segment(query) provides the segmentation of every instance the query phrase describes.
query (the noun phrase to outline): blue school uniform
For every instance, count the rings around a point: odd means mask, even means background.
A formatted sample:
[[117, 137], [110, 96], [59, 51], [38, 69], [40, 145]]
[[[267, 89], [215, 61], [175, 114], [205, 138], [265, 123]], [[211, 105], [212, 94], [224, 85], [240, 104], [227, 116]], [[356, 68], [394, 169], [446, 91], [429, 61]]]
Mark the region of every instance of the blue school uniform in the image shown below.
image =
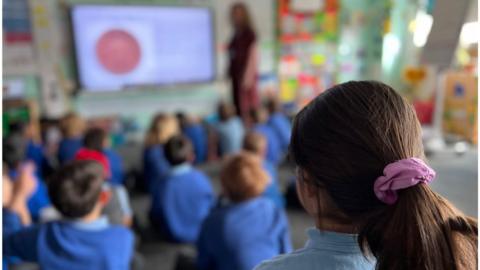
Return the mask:
[[58, 150], [57, 155], [58, 161], [59, 159], [60, 164], [63, 164], [69, 161], [73, 160], [77, 152], [81, 149], [83, 145], [82, 138], [78, 137], [76, 138], [65, 138], [60, 141]]
[[134, 239], [133, 234], [128, 229], [121, 226], [110, 226], [105, 216], [92, 222], [86, 223], [78, 221], [60, 221], [43, 224], [24, 229], [10, 235], [3, 240], [3, 249], [4, 255], [11, 256], [16, 256], [25, 261], [33, 262], [37, 262], [41, 269], [58, 269], [81, 270], [85, 269], [106, 270], [116, 269], [121, 270], [125, 270], [130, 269], [130, 263], [133, 255]]
[[274, 202], [277, 207], [284, 208], [285, 206], [285, 199], [281, 193], [280, 191], [278, 177], [277, 168], [270, 162], [266, 160], [263, 163], [263, 168], [266, 170], [270, 177], [270, 183], [266, 188], [263, 194], [263, 196], [270, 199]]
[[250, 270], [262, 261], [277, 255], [292, 251], [287, 219], [284, 210], [277, 207], [268, 199], [262, 197], [258, 197], [247, 201], [221, 206], [213, 210], [209, 215], [203, 224], [197, 245], [198, 251], [197, 265], [199, 269], [226, 270]]
[[245, 131], [242, 121], [239, 117], [233, 117], [226, 121], [217, 123], [216, 128], [217, 132], [219, 136], [219, 142], [220, 152], [223, 156], [231, 154], [238, 153], [242, 148]]
[[26, 148], [25, 156], [26, 160], [29, 160], [33, 162], [36, 166], [36, 172], [39, 176], [43, 176], [44, 169], [47, 167], [47, 163], [48, 163], [43, 152], [43, 148], [42, 145], [34, 143], [34, 142], [30, 140], [27, 145]]
[[214, 193], [209, 180], [201, 171], [192, 168], [188, 163], [172, 167], [170, 174], [164, 181], [158, 182], [153, 195], [152, 206], [150, 213], [151, 219], [155, 226], [159, 231], [167, 240], [177, 242], [196, 242], [201, 225], [214, 203]]
[[372, 258], [366, 259], [359, 248], [356, 235], [325, 231], [321, 231], [314, 228], [308, 229], [308, 240], [304, 248], [295, 251], [289, 254], [282, 255], [264, 262], [255, 268], [255, 270], [302, 270], [344, 269], [371, 270], [375, 269], [375, 260]]
[[[48, 194], [47, 188], [44, 182], [35, 174], [36, 185], [36, 189], [28, 200], [27, 202], [27, 206], [32, 217], [33, 221], [38, 221], [40, 217], [41, 210], [45, 208], [50, 206], [51, 204]], [[10, 178], [15, 180], [18, 174], [16, 170], [10, 170], [9, 174]]]
[[254, 131], [259, 133], [263, 135], [267, 141], [267, 148], [266, 159], [271, 162], [275, 165], [279, 163], [282, 157], [281, 145], [279, 140], [275, 132], [269, 125], [265, 123], [266, 124], [256, 124], [253, 128]]
[[144, 178], [147, 189], [151, 194], [153, 188], [156, 182], [160, 181], [165, 178], [168, 174], [170, 170], [170, 165], [165, 156], [164, 149], [163, 145], [157, 145], [148, 147], [144, 150], [143, 161]]
[[111, 149], [105, 149], [103, 152], [107, 158], [109, 162], [110, 168], [110, 179], [107, 181], [113, 185], [120, 185], [124, 183], [123, 163], [121, 158], [116, 152]]
[[208, 144], [208, 138], [207, 133], [203, 125], [198, 123], [199, 124], [192, 124], [187, 126], [183, 129], [183, 133], [189, 138], [193, 145], [195, 156], [195, 163], [201, 163], [205, 162], [207, 158]]
[[279, 139], [282, 150], [282, 151], [286, 151], [290, 142], [291, 132], [291, 128], [292, 130], [291, 124], [289, 120], [286, 116], [279, 112], [275, 112], [277, 113], [272, 114], [269, 119], [268, 121], [268, 125], [272, 127], [275, 132], [275, 133]]
[[[3, 208], [2, 211], [2, 233], [3, 237], [2, 238], [4, 239], [11, 234], [18, 231], [22, 229], [23, 225], [21, 223], [20, 218], [16, 214], [5, 208]], [[9, 264], [15, 263], [19, 262], [18, 258], [16, 258], [8, 256], [4, 256], [2, 261], [3, 267], [4, 270], [7, 270]]]

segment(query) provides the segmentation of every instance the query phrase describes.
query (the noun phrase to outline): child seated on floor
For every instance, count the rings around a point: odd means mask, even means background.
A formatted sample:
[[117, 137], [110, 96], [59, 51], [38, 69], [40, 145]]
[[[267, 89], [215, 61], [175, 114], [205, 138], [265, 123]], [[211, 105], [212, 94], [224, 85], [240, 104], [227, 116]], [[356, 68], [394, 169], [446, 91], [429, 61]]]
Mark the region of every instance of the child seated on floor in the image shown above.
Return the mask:
[[167, 159], [172, 166], [168, 175], [164, 180], [157, 182], [153, 192], [152, 204], [150, 212], [150, 218], [154, 226], [166, 240], [174, 242], [185, 242], [194, 243], [197, 239], [201, 225], [214, 203], [215, 196], [210, 181], [207, 176], [200, 171], [192, 167], [191, 163], [194, 159], [193, 147], [190, 141], [184, 136], [180, 135], [176, 135], [169, 140], [165, 146], [165, 154]]
[[60, 164], [64, 164], [69, 161], [73, 160], [77, 152], [82, 148], [83, 142], [83, 134], [85, 130], [85, 124], [83, 119], [78, 115], [74, 113], [69, 113], [61, 119], [60, 123], [60, 127], [62, 134], [62, 138], [59, 144], [58, 148], [57, 157]]
[[3, 141], [3, 161], [6, 165], [7, 174], [14, 182], [22, 173], [26, 166], [27, 168], [34, 167], [34, 178], [36, 182], [36, 187], [33, 193], [28, 198], [27, 205], [32, 219], [36, 221], [40, 220], [42, 211], [46, 209], [51, 205], [45, 184], [36, 171], [36, 166], [33, 161], [26, 158], [26, 150], [28, 142], [25, 139], [23, 135], [17, 132], [13, 132], [6, 137]]
[[154, 118], [146, 135], [145, 142], [145, 146], [143, 154], [143, 165], [144, 181], [145, 187], [149, 193], [152, 193], [153, 186], [156, 182], [161, 180], [166, 177], [170, 170], [170, 165], [165, 157], [164, 148], [164, 144], [173, 136], [179, 134], [179, 126], [175, 117], [164, 113], [159, 113]]
[[274, 98], [267, 99], [266, 106], [269, 113], [268, 125], [273, 128], [279, 140], [281, 146], [282, 152], [286, 152], [288, 148], [290, 142], [291, 132], [291, 125], [290, 121], [287, 117], [281, 110], [281, 105], [278, 99]]
[[219, 144], [219, 148], [221, 156], [238, 153], [241, 150], [245, 131], [242, 121], [235, 113], [235, 107], [231, 104], [221, 102], [218, 107], [218, 113], [220, 121], [216, 125], [216, 129], [218, 136]]
[[261, 134], [264, 136], [267, 142], [267, 146], [266, 159], [271, 162], [274, 166], [278, 165], [283, 157], [283, 154], [281, 148], [281, 144], [279, 139], [276, 134], [274, 129], [267, 123], [269, 116], [268, 111], [263, 107], [259, 107], [251, 110], [251, 117], [253, 121], [254, 125], [253, 124], [252, 130]]
[[[117, 155], [111, 150], [107, 149], [108, 141], [106, 132], [100, 128], [91, 128], [85, 134], [83, 142], [83, 146], [77, 153], [75, 160], [93, 160], [99, 162], [104, 170], [107, 185], [112, 191], [112, 198], [113, 198], [105, 208], [109, 221], [114, 224], [122, 224], [126, 226], [130, 226], [132, 222], [132, 212], [128, 196], [124, 186], [122, 185], [121, 179], [115, 179], [114, 177], [119, 175], [120, 173], [113, 170], [112, 169], [122, 170], [117, 168], [122, 166], [120, 158], [111, 159], [112, 156], [116, 157]], [[110, 157], [108, 154], [109, 151]]]
[[[102, 209], [108, 202], [110, 195], [108, 191], [103, 190], [104, 178], [104, 173], [100, 164], [94, 161], [73, 161], [62, 168], [48, 181], [48, 191], [54, 205], [66, 219], [61, 221], [51, 222], [23, 229], [5, 236], [3, 240], [3, 254], [7, 256], [15, 256], [25, 261], [37, 262], [41, 269], [119, 269], [130, 269], [134, 245], [133, 233], [123, 226], [109, 225], [107, 218], [101, 215]], [[17, 194], [25, 203], [27, 195]]]
[[264, 136], [257, 132], [248, 132], [245, 137], [243, 147], [244, 150], [256, 155], [261, 158], [263, 167], [269, 175], [269, 183], [266, 188], [263, 194], [266, 197], [272, 200], [278, 207], [283, 208], [285, 205], [285, 200], [283, 196], [280, 191], [278, 179], [278, 169], [269, 161], [265, 159], [266, 153], [267, 142]]
[[198, 252], [197, 265], [199, 269], [228, 270], [250, 270], [257, 264], [263, 260], [291, 250], [288, 222], [284, 210], [275, 206], [271, 200], [261, 196], [268, 184], [269, 176], [262, 167], [262, 162], [259, 156], [244, 152], [228, 158], [221, 172], [220, 177], [223, 193], [225, 200], [219, 204], [217, 208], [213, 209], [203, 224], [197, 244]]
[[195, 156], [195, 164], [203, 163], [207, 160], [208, 152], [208, 136], [207, 131], [199, 119], [184, 113], [180, 112], [176, 114], [178, 120], [183, 134], [192, 142], [194, 150]]

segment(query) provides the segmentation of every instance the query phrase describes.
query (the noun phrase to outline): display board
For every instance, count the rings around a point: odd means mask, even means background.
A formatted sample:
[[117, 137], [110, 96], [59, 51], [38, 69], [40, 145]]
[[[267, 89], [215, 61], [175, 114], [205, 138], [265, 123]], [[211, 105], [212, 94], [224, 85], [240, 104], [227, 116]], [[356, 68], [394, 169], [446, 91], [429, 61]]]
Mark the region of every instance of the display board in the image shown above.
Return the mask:
[[203, 7], [126, 6], [104, 5], [77, 5], [72, 7], [72, 23], [80, 86], [88, 91], [112, 91], [145, 85], [162, 85], [212, 81], [215, 77], [214, 38], [212, 16], [210, 9]]

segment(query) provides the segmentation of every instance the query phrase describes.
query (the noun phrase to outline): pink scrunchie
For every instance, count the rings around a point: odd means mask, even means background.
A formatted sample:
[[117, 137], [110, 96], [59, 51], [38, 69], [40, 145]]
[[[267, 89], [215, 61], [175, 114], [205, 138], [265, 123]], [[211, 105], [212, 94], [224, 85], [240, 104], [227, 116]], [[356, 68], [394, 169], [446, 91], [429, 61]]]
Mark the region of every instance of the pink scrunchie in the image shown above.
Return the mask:
[[427, 165], [423, 160], [416, 158], [408, 158], [391, 163], [384, 168], [383, 174], [385, 175], [378, 177], [374, 184], [374, 191], [378, 199], [385, 203], [390, 205], [395, 203], [398, 197], [396, 190], [404, 189], [422, 183], [429, 183], [434, 179], [436, 174], [434, 170]]

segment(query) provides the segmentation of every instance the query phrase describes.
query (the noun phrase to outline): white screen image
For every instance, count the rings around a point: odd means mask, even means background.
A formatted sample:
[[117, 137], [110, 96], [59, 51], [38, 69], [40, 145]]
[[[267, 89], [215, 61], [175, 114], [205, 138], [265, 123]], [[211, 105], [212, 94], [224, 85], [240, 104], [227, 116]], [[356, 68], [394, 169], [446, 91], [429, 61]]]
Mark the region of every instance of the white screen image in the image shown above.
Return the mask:
[[212, 14], [208, 8], [194, 7], [123, 6], [111, 6], [81, 5], [73, 7], [72, 14], [73, 30], [79, 80], [82, 87], [89, 91], [113, 91], [140, 85], [160, 85], [182, 83], [211, 81], [215, 78], [214, 39], [212, 25]]

